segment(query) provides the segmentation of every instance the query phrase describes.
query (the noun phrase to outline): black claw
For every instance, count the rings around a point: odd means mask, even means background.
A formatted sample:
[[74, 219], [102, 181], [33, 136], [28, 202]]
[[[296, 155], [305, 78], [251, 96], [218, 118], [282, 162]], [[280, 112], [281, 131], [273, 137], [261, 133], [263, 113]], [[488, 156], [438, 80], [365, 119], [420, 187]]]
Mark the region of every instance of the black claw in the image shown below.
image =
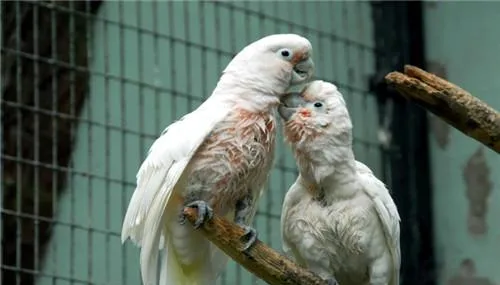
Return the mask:
[[328, 285], [338, 285], [338, 283], [335, 278], [328, 278], [330, 279], [326, 279]]
[[249, 226], [243, 224], [239, 224], [245, 231], [244, 235], [242, 237], [243, 240], [245, 240], [245, 243], [242, 249], [242, 251], [246, 251], [256, 242], [257, 238], [257, 231], [253, 228]]
[[[210, 207], [205, 201], [199, 200], [198, 201], [194, 201], [186, 205], [186, 207], [195, 208], [197, 208], [198, 212], [198, 217], [194, 225], [194, 228], [197, 229], [203, 225], [206, 221], [211, 219], [213, 216], [213, 211]], [[185, 223], [185, 218], [182, 220], [181, 218], [181, 222]]]

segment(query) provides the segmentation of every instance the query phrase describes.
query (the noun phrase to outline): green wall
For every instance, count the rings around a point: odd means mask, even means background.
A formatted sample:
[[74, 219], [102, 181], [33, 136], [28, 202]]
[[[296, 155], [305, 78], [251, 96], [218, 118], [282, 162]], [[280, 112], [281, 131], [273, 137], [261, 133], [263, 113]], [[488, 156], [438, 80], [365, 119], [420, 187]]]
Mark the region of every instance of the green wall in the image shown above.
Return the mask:
[[[91, 94], [83, 113], [83, 120], [77, 131], [77, 146], [73, 159], [73, 173], [66, 193], [59, 202], [59, 221], [44, 261], [43, 276], [38, 281], [40, 285], [67, 284], [72, 280], [97, 284], [140, 284], [138, 258], [138, 250], [129, 242], [122, 247], [119, 236], [124, 212], [134, 188], [136, 172], [154, 138], [172, 121], [199, 105], [203, 98], [209, 95], [223, 68], [230, 60], [233, 54], [250, 42], [268, 34], [292, 32], [307, 36], [315, 48], [315, 57], [318, 77], [337, 83], [347, 100], [354, 123], [355, 149], [357, 157], [366, 163], [380, 176], [380, 151], [377, 145], [377, 123], [375, 99], [367, 94], [368, 77], [374, 72], [374, 62], [370, 4], [358, 2], [319, 2], [307, 5], [297, 2], [238, 2], [231, 8], [228, 3], [168, 2], [128, 2], [108, 1], [103, 4], [93, 28], [93, 39], [91, 57]], [[272, 173], [268, 192], [260, 202], [260, 209], [255, 221], [260, 238], [276, 249], [281, 250], [279, 224], [282, 200], [286, 191], [295, 179], [295, 163], [280, 136], [276, 159], [276, 166]], [[231, 262], [220, 284], [264, 284]]]
[[[496, 284], [500, 284], [500, 275], [498, 258], [500, 254], [500, 224], [497, 219], [500, 215], [500, 155], [483, 147], [479, 143], [433, 117], [431, 121], [431, 136], [430, 136], [434, 199], [435, 241], [438, 267], [437, 276], [440, 284]], [[455, 2], [430, 2], [425, 5], [426, 54], [429, 62], [428, 69], [439, 74], [443, 74], [447, 79], [467, 90], [487, 103], [495, 109], [500, 110], [500, 53], [500, 2]]]

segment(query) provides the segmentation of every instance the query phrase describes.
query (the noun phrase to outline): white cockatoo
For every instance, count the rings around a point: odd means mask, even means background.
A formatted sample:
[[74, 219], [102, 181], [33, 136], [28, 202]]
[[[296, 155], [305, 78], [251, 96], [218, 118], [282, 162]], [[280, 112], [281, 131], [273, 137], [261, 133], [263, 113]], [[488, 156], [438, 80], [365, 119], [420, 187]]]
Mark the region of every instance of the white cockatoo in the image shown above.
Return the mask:
[[274, 114], [281, 96], [290, 88], [305, 84], [313, 74], [312, 46], [306, 38], [293, 34], [278, 34], [265, 37], [252, 43], [241, 50], [226, 67], [210, 97], [195, 110], [168, 126], [150, 148], [148, 155], [137, 172], [137, 186], [132, 196], [123, 222], [122, 233], [122, 242], [129, 238], [141, 247], [140, 260], [142, 281], [146, 285], [157, 285], [158, 258], [161, 251], [163, 261], [160, 272], [160, 285], [198, 285], [213, 284], [227, 262], [227, 257], [183, 219], [181, 213], [184, 207], [196, 207], [199, 217], [194, 228], [200, 227], [214, 213], [235, 221], [246, 230], [248, 241], [244, 250], [248, 249], [256, 240], [257, 232], [250, 226], [256, 211], [258, 199], [264, 189], [273, 161], [276, 130], [276, 119]]
[[278, 111], [284, 122], [285, 140], [291, 145], [300, 175], [287, 193], [283, 205], [281, 219], [283, 250], [303, 266], [308, 268], [333, 284], [337, 281], [341, 284], [358, 285], [364, 284], [379, 285], [399, 285], [400, 255], [400, 217], [396, 206], [384, 184], [372, 172], [366, 165], [355, 160], [352, 148], [352, 123], [343, 97], [334, 84], [318, 80], [310, 83], [300, 92], [284, 95]]

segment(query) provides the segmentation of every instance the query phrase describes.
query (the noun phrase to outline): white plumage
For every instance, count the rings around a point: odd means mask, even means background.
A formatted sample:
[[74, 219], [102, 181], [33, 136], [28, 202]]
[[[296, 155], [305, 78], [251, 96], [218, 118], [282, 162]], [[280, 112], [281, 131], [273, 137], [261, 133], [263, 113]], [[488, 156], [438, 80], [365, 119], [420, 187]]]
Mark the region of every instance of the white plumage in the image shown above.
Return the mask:
[[195, 110], [168, 126], [151, 147], [137, 174], [137, 186], [132, 196], [123, 222], [122, 233], [122, 242], [129, 238], [141, 248], [140, 260], [142, 280], [145, 285], [157, 284], [158, 258], [161, 250], [163, 262], [160, 274], [160, 285], [191, 285], [212, 284], [226, 263], [227, 257], [206, 240], [189, 225], [181, 223], [180, 215], [183, 206], [197, 206], [201, 217], [200, 224], [206, 216], [201, 211], [216, 213], [235, 220], [252, 234], [253, 229], [249, 227], [254, 216], [258, 199], [262, 192], [272, 165], [275, 135], [275, 120], [273, 111], [279, 102], [279, 98], [289, 87], [303, 83], [309, 79], [313, 70], [311, 45], [307, 39], [294, 34], [284, 34], [265, 37], [247, 46], [228, 64], [211, 96]]
[[400, 218], [395, 204], [388, 190], [366, 165], [355, 160], [352, 150], [352, 124], [342, 95], [333, 84], [321, 81], [314, 81], [301, 92], [288, 95], [282, 99], [283, 105], [279, 107], [279, 113], [285, 121], [284, 131], [286, 139], [293, 149], [300, 175], [287, 193], [283, 205], [281, 223], [283, 249], [299, 263], [309, 268], [333, 283], [334, 278], [341, 284], [399, 285], [399, 272], [401, 260], [400, 247]]

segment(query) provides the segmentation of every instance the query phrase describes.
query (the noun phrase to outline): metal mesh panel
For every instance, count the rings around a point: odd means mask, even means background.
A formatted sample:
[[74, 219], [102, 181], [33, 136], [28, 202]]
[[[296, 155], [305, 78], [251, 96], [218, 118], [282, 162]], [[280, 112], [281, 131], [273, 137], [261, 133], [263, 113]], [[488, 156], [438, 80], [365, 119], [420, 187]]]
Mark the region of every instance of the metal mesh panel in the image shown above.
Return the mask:
[[[374, 47], [370, 4], [366, 2], [185, 2], [126, 2], [110, 1], [99, 5], [95, 2], [57, 4], [30, 2], [2, 4], [2, 60], [2, 78], [2, 183], [2, 276], [12, 284], [34, 284], [30, 276], [34, 276], [36, 284], [140, 284], [138, 250], [130, 242], [122, 247], [119, 236], [122, 220], [135, 184], [135, 174], [148, 148], [164, 127], [199, 105], [214, 87], [223, 68], [237, 51], [250, 42], [268, 34], [292, 32], [307, 36], [315, 47], [316, 77], [334, 82], [344, 94], [354, 123], [354, 147], [357, 158], [370, 166], [380, 178], [382, 171], [381, 158], [382, 152], [377, 138], [378, 122], [376, 98], [368, 92], [368, 77], [374, 73], [374, 62], [377, 52]], [[280, 136], [276, 160], [267, 192], [260, 202], [255, 224], [261, 239], [276, 249], [281, 250], [279, 220], [284, 193], [296, 178], [295, 162]], [[231, 262], [218, 283], [223, 284], [265, 284]]]

